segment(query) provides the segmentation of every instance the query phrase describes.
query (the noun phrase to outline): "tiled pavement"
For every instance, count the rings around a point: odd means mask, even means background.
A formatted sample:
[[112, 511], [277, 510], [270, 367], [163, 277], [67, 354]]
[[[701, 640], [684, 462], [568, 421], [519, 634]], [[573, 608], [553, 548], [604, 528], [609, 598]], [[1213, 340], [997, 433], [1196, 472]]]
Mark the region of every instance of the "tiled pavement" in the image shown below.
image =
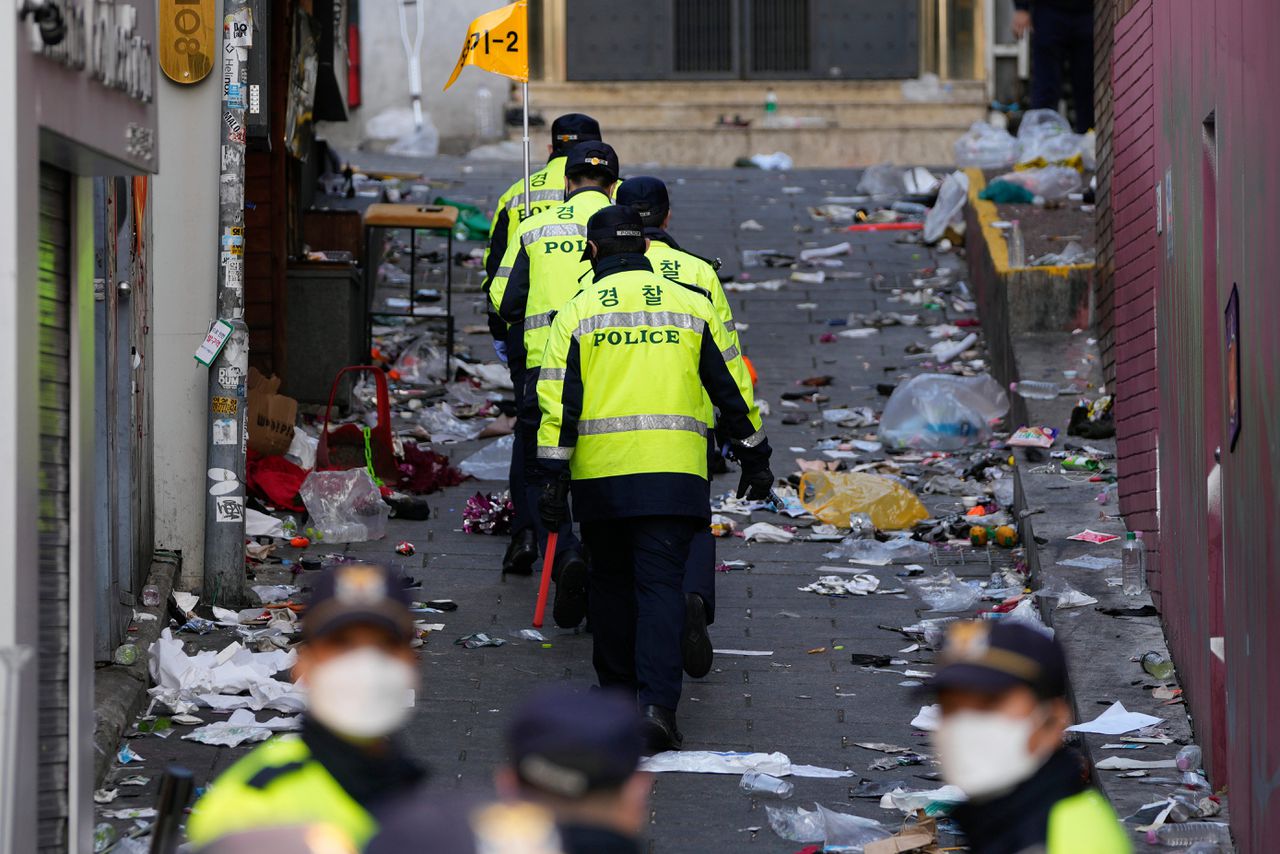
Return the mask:
[[[679, 715], [687, 749], [784, 751], [796, 762], [853, 770], [867, 779], [905, 779], [923, 788], [935, 785], [910, 775], [928, 767], [869, 773], [867, 766], [882, 755], [853, 746], [854, 741], [883, 741], [928, 750], [927, 741], [908, 724], [921, 705], [899, 673], [870, 671], [850, 664], [851, 652], [891, 654], [907, 645], [906, 638], [878, 627], [914, 623], [922, 606], [910, 594], [831, 599], [796, 590], [816, 578], [827, 544], [745, 545], [741, 539], [719, 540], [719, 558], [750, 560], [752, 569], [719, 574], [717, 620], [711, 631], [716, 647], [773, 651], [770, 657], [719, 656], [708, 678], [687, 681]], [[902, 348], [927, 336], [922, 328], [892, 327], [868, 339], [818, 343], [830, 319], [844, 319], [851, 311], [907, 310], [889, 299], [891, 285], [939, 262], [926, 248], [897, 242], [893, 235], [845, 235], [810, 220], [806, 207], [824, 196], [853, 194], [856, 172], [658, 171], [671, 185], [674, 215], [671, 231], [691, 252], [724, 259], [726, 272], [739, 273], [741, 249], [774, 249], [790, 253], [849, 240], [855, 248], [840, 270], [862, 276], [730, 295], [746, 349], [761, 375], [758, 393], [773, 409], [765, 423], [774, 451], [774, 472], [785, 477], [818, 440], [829, 435], [812, 403], [799, 411], [780, 406], [780, 395], [805, 376], [831, 374], [830, 406], [883, 406], [873, 387], [908, 370]], [[424, 583], [422, 598], [452, 598], [459, 609], [440, 618], [447, 626], [421, 649], [424, 691], [405, 740], [413, 754], [429, 765], [438, 789], [484, 791], [503, 756], [502, 729], [520, 698], [537, 685], [557, 679], [584, 686], [592, 684], [589, 635], [550, 630], [551, 647], [516, 640], [500, 648], [466, 650], [451, 641], [476, 630], [505, 635], [529, 624], [536, 588], [535, 579], [500, 580], [498, 566], [507, 539], [461, 533], [461, 505], [476, 489], [499, 490], [502, 484], [468, 482], [432, 497], [433, 518], [425, 522], [392, 521], [385, 541], [350, 546], [350, 553], [397, 564]], [[648, 838], [649, 852], [756, 850], [787, 853], [801, 846], [781, 840], [769, 830], [763, 801], [739, 792], [736, 777], [666, 773], [656, 780]], [[248, 750], [199, 746], [174, 738], [134, 743], [152, 773], [170, 758], [191, 766], [201, 784]], [[794, 804], [820, 802], [893, 823], [898, 819], [869, 800], [849, 800], [850, 780], [797, 779]], [[447, 196], [492, 203], [511, 168], [477, 164]], [[475, 272], [460, 275], [460, 325], [483, 322]], [[781, 415], [809, 411], [814, 425], [783, 426]], [[483, 444], [475, 442], [443, 448], [457, 462]], [[488, 354], [487, 335], [462, 336], [477, 356]], [[785, 270], [748, 269], [752, 281], [786, 277]], [[394, 554], [394, 545], [407, 538], [419, 551], [409, 560]], [[713, 492], [725, 492], [738, 482], [736, 472], [717, 478]], [[877, 571], [884, 587], [898, 587], [891, 568]], [[457, 161], [442, 161], [433, 174], [457, 173]], [[739, 222], [755, 218], [764, 231], [741, 231]], [[925, 498], [930, 506], [954, 506], [957, 498]], [[942, 263], [959, 267], [955, 256], [943, 256]], [[762, 512], [756, 520], [786, 521]], [[940, 322], [941, 314], [926, 314], [926, 322]]]

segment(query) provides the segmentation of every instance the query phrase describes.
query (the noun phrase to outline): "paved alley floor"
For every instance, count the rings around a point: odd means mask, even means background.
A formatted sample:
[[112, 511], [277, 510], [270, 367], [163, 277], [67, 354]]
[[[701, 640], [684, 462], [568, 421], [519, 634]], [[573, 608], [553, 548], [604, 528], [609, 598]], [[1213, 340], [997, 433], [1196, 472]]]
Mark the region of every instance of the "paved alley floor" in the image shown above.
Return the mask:
[[[831, 543], [812, 542], [763, 545], [732, 538], [718, 540], [718, 559], [749, 561], [750, 569], [718, 573], [717, 620], [711, 631], [716, 648], [770, 652], [763, 656], [717, 655], [714, 670], [703, 680], [686, 679], [679, 717], [687, 750], [782, 751], [796, 762], [854, 771], [857, 778], [797, 780], [793, 804], [821, 803], [897, 825], [902, 817], [880, 809], [876, 800], [850, 798], [858, 779], [906, 781], [909, 788], [933, 788], [929, 765], [870, 772], [868, 766], [885, 755], [854, 746], [856, 742], [888, 742], [931, 753], [926, 737], [909, 725], [921, 706], [904, 671], [931, 667], [926, 653], [900, 653], [911, 641], [881, 626], [906, 626], [928, 612], [912, 593], [830, 599], [796, 589], [817, 579]], [[654, 170], [671, 185], [674, 236], [692, 252], [725, 260], [724, 270], [749, 284], [788, 277], [790, 269], [741, 268], [742, 250], [771, 249], [788, 254], [849, 240], [854, 250], [825, 282], [729, 293], [747, 352], [761, 375], [757, 395], [771, 407], [765, 425], [774, 450], [773, 471], [782, 478], [797, 470], [794, 459], [820, 457], [814, 443], [840, 433], [822, 420], [821, 408], [885, 405], [874, 386], [913, 373], [903, 349], [914, 342], [930, 344], [925, 327], [955, 316], [925, 309], [921, 327], [890, 327], [865, 339], [818, 340], [852, 312], [921, 310], [890, 300], [894, 290], [940, 265], [961, 268], [962, 260], [883, 234], [848, 234], [811, 219], [807, 208], [829, 195], [853, 195], [858, 175], [854, 171]], [[550, 645], [513, 640], [501, 648], [466, 650], [452, 640], [479, 630], [506, 637], [530, 624], [537, 579], [500, 579], [499, 564], [508, 538], [463, 534], [461, 510], [468, 495], [502, 490], [502, 483], [469, 481], [430, 498], [434, 518], [424, 522], [392, 521], [384, 541], [348, 546], [349, 553], [399, 566], [424, 584], [420, 599], [451, 598], [459, 605], [420, 651], [424, 683], [419, 706], [405, 738], [410, 751], [428, 765], [437, 790], [485, 792], [504, 753], [502, 731], [521, 698], [538, 685], [554, 681], [591, 686], [590, 635], [549, 629]], [[778, 838], [768, 827], [764, 800], [739, 792], [737, 776], [669, 773], [657, 776], [647, 837], [648, 852], [729, 851], [793, 852], [804, 846]], [[144, 738], [133, 743], [152, 774], [170, 757], [193, 767], [200, 785], [251, 748], [212, 748], [187, 742]], [[519, 167], [476, 165], [447, 196], [490, 206]], [[780, 398], [806, 376], [832, 375], [828, 404], [784, 407]], [[460, 326], [484, 323], [477, 273], [460, 271], [455, 304], [460, 307]], [[890, 655], [910, 662], [878, 671], [851, 664], [850, 653]], [[487, 335], [464, 335], [461, 340], [481, 359], [491, 354]], [[458, 462], [487, 441], [438, 447]], [[922, 496], [932, 511], [958, 508], [957, 496]], [[892, 566], [873, 570], [885, 588], [902, 586]], [[716, 478], [714, 495], [736, 488], [738, 473]], [[416, 544], [416, 557], [400, 558], [393, 549], [403, 539]], [[786, 518], [758, 512], [753, 520], [790, 524]], [[783, 415], [807, 414], [807, 423], [783, 425]], [[740, 223], [753, 218], [763, 230], [741, 230]], [[873, 439], [874, 426], [855, 435]], [[649, 172], [624, 165], [624, 173]]]

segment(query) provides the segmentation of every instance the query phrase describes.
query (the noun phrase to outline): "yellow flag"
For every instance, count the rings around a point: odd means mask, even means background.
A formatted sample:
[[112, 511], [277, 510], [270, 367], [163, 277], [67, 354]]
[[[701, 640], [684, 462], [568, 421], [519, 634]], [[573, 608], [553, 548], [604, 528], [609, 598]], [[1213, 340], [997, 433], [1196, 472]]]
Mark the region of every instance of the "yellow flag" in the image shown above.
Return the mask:
[[456, 80], [464, 66], [470, 65], [523, 82], [528, 82], [528, 29], [526, 0], [519, 1], [478, 17], [471, 24], [458, 61], [444, 89], [448, 89]]

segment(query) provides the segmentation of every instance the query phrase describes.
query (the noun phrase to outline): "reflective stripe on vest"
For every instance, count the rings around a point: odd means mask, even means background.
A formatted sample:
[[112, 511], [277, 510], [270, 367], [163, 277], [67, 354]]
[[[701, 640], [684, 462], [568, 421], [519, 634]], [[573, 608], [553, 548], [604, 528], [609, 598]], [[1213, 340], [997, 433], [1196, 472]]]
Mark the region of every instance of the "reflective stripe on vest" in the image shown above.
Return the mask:
[[653, 414], [649, 415], [618, 416], [579, 421], [578, 435], [599, 435], [604, 434], [656, 430], [673, 430], [693, 432], [705, 436], [707, 431], [707, 425], [701, 420], [695, 417], [680, 415]]

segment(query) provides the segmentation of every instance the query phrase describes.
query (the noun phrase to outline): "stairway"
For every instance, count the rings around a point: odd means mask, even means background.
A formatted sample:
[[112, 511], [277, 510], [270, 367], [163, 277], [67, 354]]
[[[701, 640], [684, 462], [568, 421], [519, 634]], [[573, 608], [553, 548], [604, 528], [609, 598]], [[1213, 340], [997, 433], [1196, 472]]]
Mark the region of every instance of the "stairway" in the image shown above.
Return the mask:
[[[954, 140], [984, 114], [985, 96], [982, 81], [952, 82], [949, 101], [915, 102], [903, 99], [899, 81], [721, 81], [536, 83], [531, 85], [531, 106], [549, 121], [565, 112], [584, 112], [600, 120], [605, 139], [617, 150], [624, 169], [650, 163], [672, 166], [728, 167], [739, 158], [778, 151], [786, 152], [798, 167], [854, 167], [889, 161], [904, 164], [950, 165]], [[769, 88], [775, 91], [780, 106], [773, 118], [767, 120], [762, 106]], [[751, 122], [749, 128], [717, 125], [720, 115], [731, 119], [736, 115]]]

